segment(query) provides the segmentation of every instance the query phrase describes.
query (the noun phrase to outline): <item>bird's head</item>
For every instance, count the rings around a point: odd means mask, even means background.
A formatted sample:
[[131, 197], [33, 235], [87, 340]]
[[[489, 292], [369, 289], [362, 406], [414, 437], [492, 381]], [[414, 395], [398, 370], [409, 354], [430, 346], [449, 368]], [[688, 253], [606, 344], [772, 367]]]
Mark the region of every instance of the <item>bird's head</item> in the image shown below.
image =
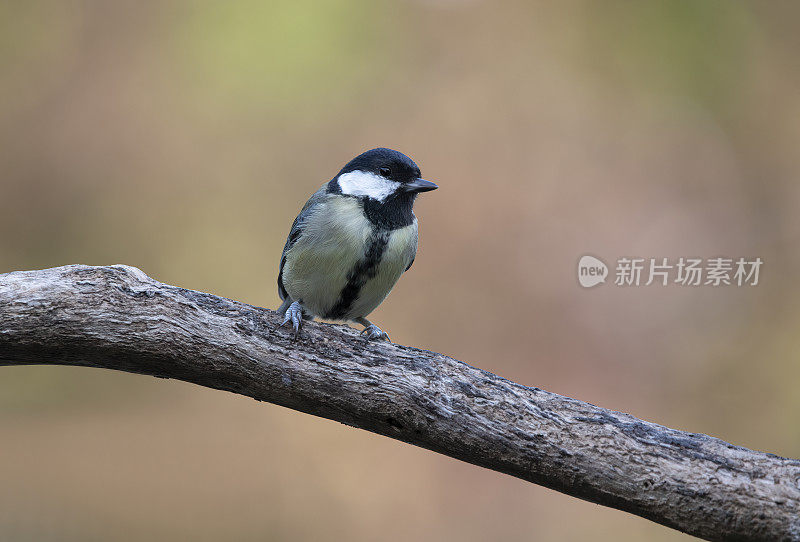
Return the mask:
[[420, 170], [416, 163], [403, 153], [386, 148], [377, 148], [365, 152], [347, 163], [331, 182], [331, 189], [344, 195], [365, 198], [383, 203], [398, 198], [407, 198], [413, 201], [416, 194], [436, 189], [437, 185], [421, 178]]

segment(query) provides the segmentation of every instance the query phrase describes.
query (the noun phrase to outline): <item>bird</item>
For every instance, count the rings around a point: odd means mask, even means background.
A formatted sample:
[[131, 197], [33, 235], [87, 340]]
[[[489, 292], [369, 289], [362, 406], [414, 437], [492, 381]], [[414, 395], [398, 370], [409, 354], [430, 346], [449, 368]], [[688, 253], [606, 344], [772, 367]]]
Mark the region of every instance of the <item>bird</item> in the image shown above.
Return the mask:
[[417, 194], [437, 189], [436, 184], [421, 177], [420, 169], [413, 160], [401, 152], [387, 148], [374, 148], [351, 159], [336, 175], [309, 198], [293, 222], [281, 255], [277, 282], [282, 303], [277, 312], [284, 318], [279, 328], [291, 323], [296, 340], [304, 320], [322, 319], [357, 323], [365, 326], [361, 333], [369, 340], [390, 340], [388, 334], [366, 318], [388, 295], [401, 275], [414, 264], [418, 243], [418, 221], [412, 210]]

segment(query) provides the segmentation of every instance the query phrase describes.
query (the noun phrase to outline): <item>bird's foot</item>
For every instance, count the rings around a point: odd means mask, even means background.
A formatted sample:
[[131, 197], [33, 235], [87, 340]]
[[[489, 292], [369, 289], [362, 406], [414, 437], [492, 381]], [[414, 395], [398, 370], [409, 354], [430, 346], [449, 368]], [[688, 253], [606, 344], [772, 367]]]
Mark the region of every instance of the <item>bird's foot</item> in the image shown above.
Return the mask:
[[391, 341], [387, 333], [383, 331], [377, 326], [373, 324], [369, 324], [360, 334], [365, 335], [367, 340], [384, 340], [390, 342]]
[[278, 328], [282, 327], [291, 321], [294, 331], [294, 339], [298, 338], [303, 318], [303, 312], [302, 307], [299, 302], [295, 301], [287, 308], [283, 322], [278, 327]]

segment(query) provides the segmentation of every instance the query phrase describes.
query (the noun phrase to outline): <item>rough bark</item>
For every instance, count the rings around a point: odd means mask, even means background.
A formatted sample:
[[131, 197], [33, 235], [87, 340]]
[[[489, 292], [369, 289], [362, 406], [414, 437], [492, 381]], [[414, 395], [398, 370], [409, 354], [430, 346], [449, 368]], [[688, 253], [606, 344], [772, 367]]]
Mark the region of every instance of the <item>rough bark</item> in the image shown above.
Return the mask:
[[0, 275], [0, 365], [49, 364], [92, 366], [177, 379], [253, 397], [378, 433], [600, 504], [632, 513], [708, 540], [800, 540], [800, 461], [735, 446], [707, 435], [678, 431], [536, 388], [526, 387], [438, 353], [392, 344], [366, 342], [350, 327], [307, 323], [302, 339], [294, 343], [288, 330], [272, 331], [279, 318], [273, 311], [203, 293], [158, 283], [137, 269], [125, 266], [95, 267], [74, 265], [38, 271], [16, 272]]

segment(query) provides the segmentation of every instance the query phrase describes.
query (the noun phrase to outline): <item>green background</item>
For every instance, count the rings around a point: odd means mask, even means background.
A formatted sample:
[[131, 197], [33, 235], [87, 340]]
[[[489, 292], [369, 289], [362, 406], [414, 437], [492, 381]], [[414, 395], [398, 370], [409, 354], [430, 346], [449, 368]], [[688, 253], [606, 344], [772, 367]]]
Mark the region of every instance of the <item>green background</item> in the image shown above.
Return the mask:
[[[418, 199], [422, 245], [415, 265], [371, 318], [398, 342], [444, 352], [509, 378], [668, 425], [786, 456], [800, 457], [800, 295], [798, 289], [800, 222], [800, 61], [800, 4], [793, 2], [675, 1], [502, 2], [451, 0], [332, 2], [3, 2], [0, 15], [0, 272], [75, 264], [133, 264], [160, 281], [275, 308], [277, 263], [290, 224], [306, 197], [358, 152], [385, 145], [410, 154], [441, 189]], [[48, 541], [137, 540], [676, 540], [686, 537], [650, 522], [348, 427], [247, 399], [182, 383], [81, 368], [0, 368], [0, 539]], [[586, 252], [613, 264], [619, 257], [760, 257], [765, 261], [758, 287], [616, 287], [610, 282], [587, 291], [577, 285], [575, 263]]]

